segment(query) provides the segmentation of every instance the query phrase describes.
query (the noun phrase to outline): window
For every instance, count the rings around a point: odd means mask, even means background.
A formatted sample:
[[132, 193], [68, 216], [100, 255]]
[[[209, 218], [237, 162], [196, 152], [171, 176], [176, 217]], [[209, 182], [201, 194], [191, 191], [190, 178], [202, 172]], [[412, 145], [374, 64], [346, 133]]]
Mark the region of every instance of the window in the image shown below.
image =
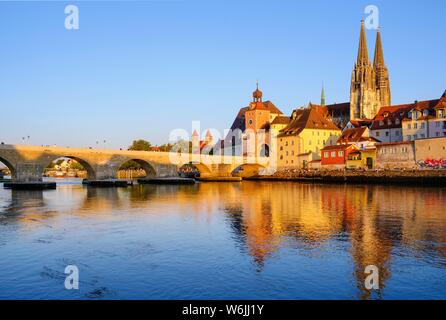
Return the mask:
[[395, 124], [398, 125], [400, 124], [400, 120], [398, 118], [395, 120]]
[[344, 151], [339, 151], [338, 154], [339, 157], [343, 157], [344, 155]]
[[416, 123], [414, 123], [414, 129], [418, 129], [418, 124]]
[[253, 124], [253, 120], [251, 119], [250, 118], [248, 122], [250, 126], [251, 125]]
[[407, 129], [411, 129], [411, 125], [410, 123], [407, 125]]
[[414, 140], [418, 139], [417, 138], [417, 134], [414, 134], [413, 137]]
[[421, 129], [424, 129], [425, 127], [425, 123], [423, 123], [425, 122], [421, 123]]
[[436, 122], [436, 126], [437, 128], [440, 127], [440, 122]]
[[331, 157], [334, 158], [336, 157], [336, 152], [334, 151], [331, 152]]
[[376, 133], [376, 137], [379, 137], [380, 136], [380, 132], [378, 130]]
[[328, 152], [324, 152], [324, 156], [325, 158], [329, 158], [329, 153]]
[[292, 140], [291, 143], [292, 146], [294, 146], [294, 140]]
[[392, 125], [392, 122], [389, 118], [388, 123], [388, 125]]
[[387, 137], [389, 136], [389, 132], [387, 130], [385, 133], [386, 138]]
[[400, 131], [398, 130], [396, 130], [395, 133], [396, 136], [400, 136]]
[[384, 124], [385, 123], [381, 120], [380, 122], [379, 120], [379, 126], [383, 126]]

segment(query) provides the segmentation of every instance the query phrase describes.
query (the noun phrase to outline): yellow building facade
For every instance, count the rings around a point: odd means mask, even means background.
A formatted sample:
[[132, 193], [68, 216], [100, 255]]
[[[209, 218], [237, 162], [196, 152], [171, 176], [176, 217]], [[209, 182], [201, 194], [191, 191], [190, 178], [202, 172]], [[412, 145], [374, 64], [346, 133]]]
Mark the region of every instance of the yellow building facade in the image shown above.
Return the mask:
[[308, 108], [294, 110], [290, 123], [283, 129], [282, 129], [277, 137], [277, 163], [279, 168], [283, 168], [298, 169], [307, 168], [308, 162], [320, 159], [320, 150], [326, 146], [331, 145], [335, 145], [341, 134], [341, 130], [332, 122], [324, 117], [314, 108], [310, 105]]

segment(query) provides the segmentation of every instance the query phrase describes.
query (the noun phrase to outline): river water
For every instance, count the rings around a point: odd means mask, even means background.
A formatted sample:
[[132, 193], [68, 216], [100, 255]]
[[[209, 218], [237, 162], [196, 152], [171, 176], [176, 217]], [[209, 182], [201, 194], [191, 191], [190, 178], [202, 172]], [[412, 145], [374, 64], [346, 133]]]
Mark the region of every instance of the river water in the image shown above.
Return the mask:
[[[57, 190], [34, 192], [4, 190], [0, 185], [0, 299], [289, 299], [446, 299], [446, 189], [409, 187], [324, 185], [287, 182], [204, 183], [191, 186], [135, 186], [124, 189], [98, 189], [82, 186], [78, 180], [59, 180]], [[75, 265], [79, 271], [79, 290], [67, 290], [64, 285], [66, 265]], [[365, 267], [375, 265], [379, 272], [379, 290], [365, 289]]]

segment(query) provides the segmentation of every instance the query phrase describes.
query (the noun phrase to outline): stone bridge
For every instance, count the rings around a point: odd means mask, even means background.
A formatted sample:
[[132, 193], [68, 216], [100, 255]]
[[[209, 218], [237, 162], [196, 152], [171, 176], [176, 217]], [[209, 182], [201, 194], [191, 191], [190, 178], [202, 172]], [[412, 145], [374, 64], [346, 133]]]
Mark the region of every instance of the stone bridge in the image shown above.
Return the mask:
[[269, 158], [261, 157], [246, 157], [211, 155], [200, 155], [185, 153], [155, 152], [100, 149], [85, 149], [54, 147], [24, 146], [17, 145], [0, 145], [0, 161], [6, 165], [11, 172], [12, 182], [41, 182], [45, 168], [53, 161], [61, 157], [75, 159], [88, 171], [88, 180], [99, 180], [116, 179], [119, 168], [125, 163], [132, 160], [140, 164], [149, 176], [160, 177], [177, 177], [179, 169], [186, 164], [193, 164], [200, 172], [201, 177], [207, 178], [230, 177], [235, 169], [241, 166], [247, 166], [251, 168], [267, 168], [269, 163]]

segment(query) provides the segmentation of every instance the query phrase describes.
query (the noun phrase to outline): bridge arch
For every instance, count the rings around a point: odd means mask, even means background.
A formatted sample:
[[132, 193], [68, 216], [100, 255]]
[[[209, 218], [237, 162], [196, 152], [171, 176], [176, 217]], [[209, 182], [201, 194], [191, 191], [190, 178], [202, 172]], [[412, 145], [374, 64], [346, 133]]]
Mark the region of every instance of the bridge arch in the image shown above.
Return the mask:
[[[154, 167], [150, 162], [140, 159], [134, 158], [136, 159], [126, 159], [125, 161], [121, 162], [116, 173], [117, 177], [120, 178], [119, 175], [119, 171], [123, 169], [121, 168], [126, 168], [126, 165], [129, 165], [128, 169], [129, 168], [133, 170], [133, 169], [137, 169], [137, 167], [142, 168], [145, 172], [145, 177], [153, 176], [152, 177], [157, 175], [156, 171]], [[140, 177], [144, 177], [144, 176], [138, 176]]]
[[189, 163], [185, 163], [179, 166], [178, 170], [181, 176], [181, 173], [184, 169], [189, 167], [191, 168], [195, 168], [197, 172], [198, 172], [200, 176], [204, 176], [212, 174], [211, 173], [211, 169], [206, 165], [202, 163], [190, 162]]
[[232, 171], [232, 175], [235, 176], [239, 176], [243, 178], [246, 178], [255, 176], [259, 174], [259, 170], [267, 168], [263, 165], [259, 164], [254, 164], [256, 163], [251, 164], [247, 163], [249, 164], [243, 164], [237, 167]]
[[8, 160], [5, 158], [0, 156], [0, 162], [4, 164], [7, 167], [11, 173], [11, 179], [14, 180], [16, 179], [16, 169], [12, 163]]
[[46, 168], [52, 163], [58, 159], [66, 158], [74, 160], [80, 164], [81, 164], [83, 168], [87, 171], [87, 179], [91, 180], [95, 180], [96, 178], [96, 172], [93, 166], [87, 161], [78, 157], [69, 155], [58, 155], [53, 157], [52, 157], [51, 161], [49, 161], [43, 169], [44, 172]]

